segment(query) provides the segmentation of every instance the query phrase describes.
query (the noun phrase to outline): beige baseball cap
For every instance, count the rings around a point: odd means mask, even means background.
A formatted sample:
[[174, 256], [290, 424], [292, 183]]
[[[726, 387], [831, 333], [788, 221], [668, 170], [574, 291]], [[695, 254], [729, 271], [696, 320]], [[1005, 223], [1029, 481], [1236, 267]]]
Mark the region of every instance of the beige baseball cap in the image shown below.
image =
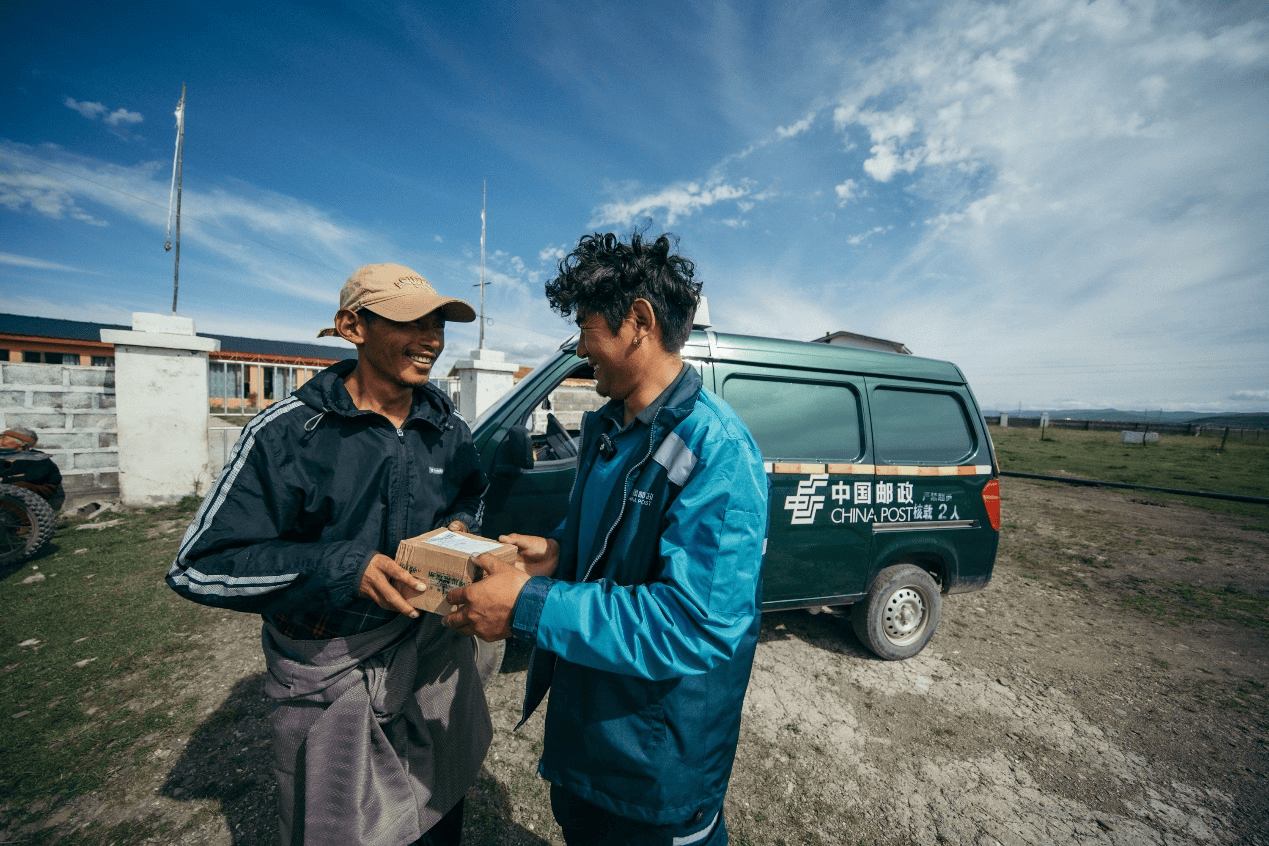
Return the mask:
[[[365, 308], [389, 320], [400, 322], [412, 321], [441, 308], [447, 322], [473, 322], [476, 318], [474, 308], [463, 300], [440, 296], [422, 276], [410, 268], [397, 264], [370, 264], [361, 267], [351, 275], [341, 290], [339, 308], [355, 311]], [[319, 332], [317, 337], [338, 336], [336, 328], [329, 327]]]

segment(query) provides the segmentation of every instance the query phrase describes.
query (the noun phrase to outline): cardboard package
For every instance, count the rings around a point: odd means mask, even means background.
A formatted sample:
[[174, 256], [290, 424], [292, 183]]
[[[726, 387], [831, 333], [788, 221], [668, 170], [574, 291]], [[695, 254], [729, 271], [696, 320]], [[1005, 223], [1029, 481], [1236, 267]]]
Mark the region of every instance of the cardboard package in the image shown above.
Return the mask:
[[487, 552], [510, 563], [515, 563], [517, 552], [515, 545], [501, 543], [469, 533], [455, 532], [442, 528], [403, 541], [399, 544], [396, 556], [397, 563], [428, 585], [428, 591], [408, 600], [412, 606], [421, 610], [444, 615], [451, 611], [452, 607], [445, 599], [445, 594], [451, 589], [469, 584], [474, 581], [479, 570], [472, 561], [477, 555]]

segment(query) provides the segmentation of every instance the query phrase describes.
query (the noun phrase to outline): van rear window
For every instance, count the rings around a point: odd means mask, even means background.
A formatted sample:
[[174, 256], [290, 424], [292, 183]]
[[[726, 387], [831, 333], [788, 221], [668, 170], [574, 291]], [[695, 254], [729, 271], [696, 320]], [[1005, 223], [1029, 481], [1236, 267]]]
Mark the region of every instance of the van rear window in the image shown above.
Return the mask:
[[877, 462], [896, 464], [956, 463], [968, 457], [973, 450], [974, 440], [963, 404], [957, 396], [949, 393], [878, 388], [872, 393], [871, 407]]
[[790, 381], [733, 376], [724, 381], [722, 395], [748, 426], [767, 459], [810, 459], [852, 461], [862, 456], [859, 397], [849, 385], [831, 383]]

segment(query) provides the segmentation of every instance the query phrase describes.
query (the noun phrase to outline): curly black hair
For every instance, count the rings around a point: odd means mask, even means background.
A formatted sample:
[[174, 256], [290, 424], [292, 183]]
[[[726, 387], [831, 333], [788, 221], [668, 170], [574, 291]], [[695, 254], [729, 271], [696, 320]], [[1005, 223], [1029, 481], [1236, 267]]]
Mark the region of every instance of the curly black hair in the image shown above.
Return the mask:
[[662, 234], [649, 244], [637, 230], [625, 244], [613, 233], [596, 233], [582, 237], [574, 251], [559, 262], [559, 275], [545, 285], [547, 298], [553, 310], [565, 317], [583, 312], [601, 316], [613, 332], [617, 332], [635, 300], [642, 297], [650, 304], [661, 328], [663, 347], [671, 353], [680, 350], [689, 337], [702, 285], [694, 279], [695, 263], [670, 251], [678, 248], [678, 237], [670, 233]]

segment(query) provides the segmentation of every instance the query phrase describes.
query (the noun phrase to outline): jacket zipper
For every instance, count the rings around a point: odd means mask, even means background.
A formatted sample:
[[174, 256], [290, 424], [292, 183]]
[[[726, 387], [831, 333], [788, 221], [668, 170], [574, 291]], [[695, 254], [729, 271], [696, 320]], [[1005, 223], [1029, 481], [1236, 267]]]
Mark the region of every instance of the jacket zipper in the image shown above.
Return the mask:
[[[664, 408], [664, 406], [655, 413], [650, 426], [648, 449], [644, 457], [628, 472], [623, 484], [623, 494], [622, 505], [616, 520], [609, 528], [599, 552], [590, 564], [582, 581], [587, 582], [595, 566], [604, 555], [613, 532], [624, 516], [625, 508], [629, 493], [628, 486], [631, 476], [637, 472], [653, 454], [655, 442], [656, 425], [659, 417]], [[536, 641], [532, 646], [528, 662], [530, 678], [526, 679], [525, 695], [522, 704], [522, 713], [527, 710], [531, 688], [529, 682], [533, 674], [538, 647]], [[527, 722], [529, 715], [525, 714], [517, 724], [516, 730]], [[570, 500], [579, 480], [576, 476], [574, 482], [574, 489], [570, 494]]]
[[407, 498], [406, 493], [409, 468], [408, 463], [409, 458], [404, 441], [404, 432], [402, 428], [396, 426], [395, 430], [398, 440], [398, 447], [400, 459], [400, 471], [397, 481], [397, 498], [399, 521], [398, 537], [389, 540], [394, 548], [408, 535], [408, 509], [406, 505]]
[[645, 455], [627, 474], [623, 482], [623, 494], [621, 507], [616, 519], [610, 526], [598, 553], [590, 564], [582, 581], [589, 581], [593, 569], [605, 553], [610, 539], [615, 529], [621, 522], [625, 512], [629, 494], [629, 485], [632, 476], [637, 473], [651, 456], [654, 450], [657, 420], [664, 406], [655, 413], [650, 425], [648, 449]]

